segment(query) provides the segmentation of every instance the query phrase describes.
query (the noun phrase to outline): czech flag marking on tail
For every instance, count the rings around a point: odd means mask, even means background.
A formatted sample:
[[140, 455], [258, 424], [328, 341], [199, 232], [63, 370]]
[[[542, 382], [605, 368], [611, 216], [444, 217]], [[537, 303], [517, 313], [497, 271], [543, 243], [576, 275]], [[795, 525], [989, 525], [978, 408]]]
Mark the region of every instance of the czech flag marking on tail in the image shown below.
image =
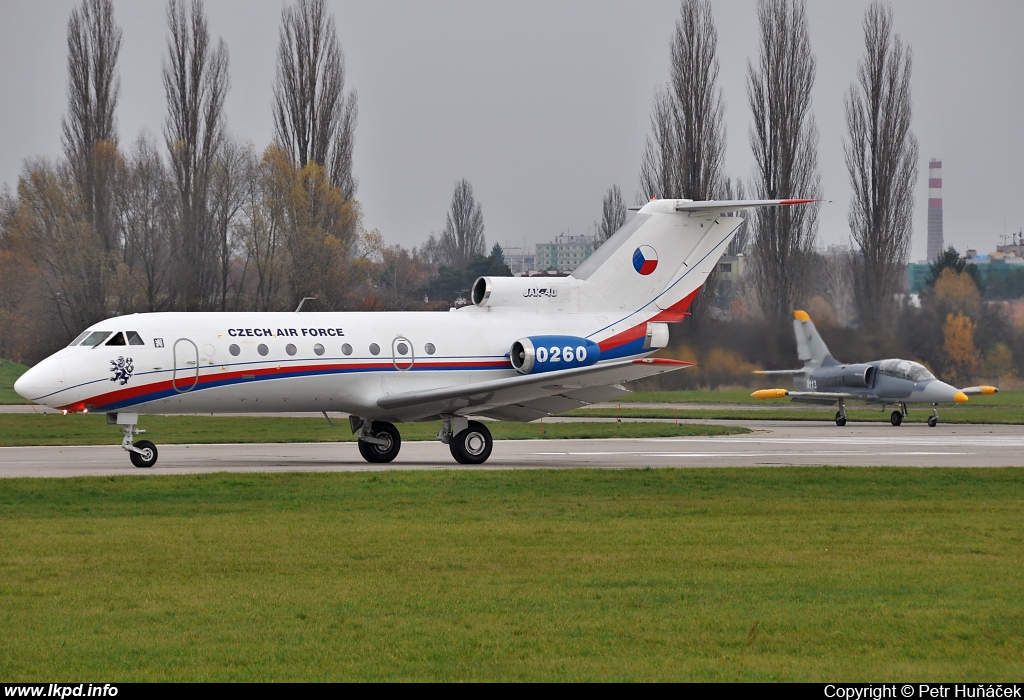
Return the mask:
[[642, 275], [648, 275], [654, 272], [658, 263], [657, 253], [651, 246], [643, 245], [637, 248], [634, 253], [632, 259], [635, 270]]

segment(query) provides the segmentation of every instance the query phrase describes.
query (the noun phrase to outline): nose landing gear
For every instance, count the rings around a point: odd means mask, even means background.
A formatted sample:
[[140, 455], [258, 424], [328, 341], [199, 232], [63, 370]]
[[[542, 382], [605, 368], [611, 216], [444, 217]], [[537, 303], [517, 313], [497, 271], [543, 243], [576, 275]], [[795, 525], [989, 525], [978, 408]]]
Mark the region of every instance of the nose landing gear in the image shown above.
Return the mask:
[[150, 468], [156, 463], [158, 456], [158, 450], [154, 443], [148, 440], [141, 440], [134, 443], [134, 437], [145, 432], [137, 427], [138, 413], [107, 413], [107, 424], [117, 424], [121, 428], [123, 435], [121, 447], [129, 453], [130, 460], [136, 468]]
[[929, 427], [936, 427], [938, 420], [938, 404], [934, 402], [933, 407], [933, 416], [929, 417], [927, 423]]

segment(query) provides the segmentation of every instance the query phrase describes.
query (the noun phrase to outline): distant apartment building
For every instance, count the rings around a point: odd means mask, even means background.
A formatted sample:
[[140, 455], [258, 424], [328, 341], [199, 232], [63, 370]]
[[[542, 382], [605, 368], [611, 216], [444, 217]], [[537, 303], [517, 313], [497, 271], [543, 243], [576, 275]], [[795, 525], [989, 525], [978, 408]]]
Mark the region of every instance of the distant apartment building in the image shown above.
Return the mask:
[[513, 275], [520, 276], [527, 274], [530, 270], [536, 270], [536, 256], [535, 251], [525, 247], [505, 246], [502, 250], [505, 263], [510, 269]]
[[581, 235], [576, 236], [564, 234], [557, 236], [553, 242], [537, 244], [535, 259], [536, 270], [543, 271], [572, 272], [590, 256], [597, 247], [597, 240], [595, 236]]

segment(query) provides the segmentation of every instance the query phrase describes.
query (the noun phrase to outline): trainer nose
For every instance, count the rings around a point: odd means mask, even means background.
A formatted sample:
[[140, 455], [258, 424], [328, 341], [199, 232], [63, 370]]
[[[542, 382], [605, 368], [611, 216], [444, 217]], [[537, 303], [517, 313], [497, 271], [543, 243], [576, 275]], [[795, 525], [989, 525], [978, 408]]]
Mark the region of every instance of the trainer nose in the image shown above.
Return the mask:
[[60, 360], [49, 358], [34, 366], [21, 375], [14, 385], [15, 392], [26, 399], [40, 403], [45, 403], [45, 397], [64, 388], [65, 374], [63, 365]]

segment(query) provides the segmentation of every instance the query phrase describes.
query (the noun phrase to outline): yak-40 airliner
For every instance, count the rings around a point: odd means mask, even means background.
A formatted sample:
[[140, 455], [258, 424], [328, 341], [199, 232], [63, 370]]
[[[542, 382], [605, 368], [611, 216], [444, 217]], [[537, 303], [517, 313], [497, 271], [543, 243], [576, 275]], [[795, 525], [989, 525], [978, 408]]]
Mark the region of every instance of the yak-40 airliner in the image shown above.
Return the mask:
[[399, 453], [402, 440], [394, 422], [442, 420], [438, 438], [460, 464], [481, 464], [489, 458], [493, 442], [488, 428], [471, 416], [525, 422], [625, 394], [620, 383], [685, 367], [691, 363], [647, 357], [669, 342], [668, 323], [679, 323], [743, 220], [729, 215], [752, 207], [805, 204], [815, 200], [707, 201], [660, 199], [647, 203], [570, 276], [562, 278], [478, 278], [471, 289], [472, 304], [449, 312], [235, 313], [147, 313], [112, 318], [91, 326], [66, 347], [24, 373], [13, 388], [26, 399], [70, 413], [102, 412], [123, 431], [122, 445], [136, 467], [152, 467], [158, 459], [157, 447], [149, 440], [136, 440], [140, 415], [243, 412], [346, 412], [363, 458], [372, 463], [391, 462]]

